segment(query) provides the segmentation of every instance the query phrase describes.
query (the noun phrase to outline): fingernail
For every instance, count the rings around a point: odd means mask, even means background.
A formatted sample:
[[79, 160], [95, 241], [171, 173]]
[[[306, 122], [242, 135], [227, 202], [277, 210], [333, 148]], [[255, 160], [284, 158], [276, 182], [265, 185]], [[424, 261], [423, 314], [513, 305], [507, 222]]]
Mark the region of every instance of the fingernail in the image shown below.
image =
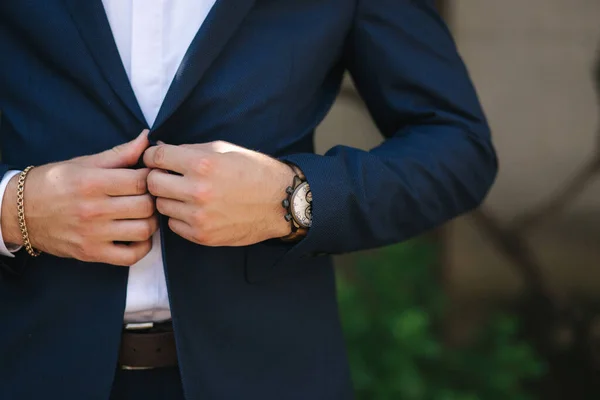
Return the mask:
[[149, 130], [148, 129], [144, 129], [139, 136], [148, 136], [149, 132]]
[[160, 145], [165, 145], [166, 143], [160, 140], [159, 140], [156, 142]]

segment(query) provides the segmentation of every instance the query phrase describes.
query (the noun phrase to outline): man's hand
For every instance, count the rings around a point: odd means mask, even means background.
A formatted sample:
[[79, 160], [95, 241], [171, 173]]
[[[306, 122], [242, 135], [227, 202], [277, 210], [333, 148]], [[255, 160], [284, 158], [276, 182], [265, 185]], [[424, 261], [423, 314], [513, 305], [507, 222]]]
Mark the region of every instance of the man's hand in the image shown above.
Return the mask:
[[[144, 164], [152, 170], [148, 177], [148, 188], [150, 193], [157, 197], [156, 206], [160, 213], [169, 217], [169, 226], [175, 233], [195, 243], [211, 246], [243, 246], [290, 234], [291, 226], [284, 218], [285, 210], [280, 203], [285, 197], [285, 190], [292, 182], [294, 173], [289, 166], [265, 155], [224, 142], [213, 143], [176, 146], [160, 144], [147, 150], [144, 155]], [[178, 174], [170, 174], [167, 170]]]
[[[77, 158], [72, 160], [40, 166], [30, 171], [25, 184], [25, 216], [31, 242], [34, 248], [56, 256], [92, 262], [101, 262], [115, 265], [130, 266], [145, 256], [151, 249], [151, 236], [158, 228], [153, 198], [147, 193], [146, 181], [149, 169], [135, 170], [126, 168], [134, 165], [149, 144], [146, 130], [139, 137], [132, 141], [99, 154]], [[9, 184], [2, 205], [2, 229], [5, 241], [9, 243], [22, 244], [16, 212], [16, 194], [17, 176]]]

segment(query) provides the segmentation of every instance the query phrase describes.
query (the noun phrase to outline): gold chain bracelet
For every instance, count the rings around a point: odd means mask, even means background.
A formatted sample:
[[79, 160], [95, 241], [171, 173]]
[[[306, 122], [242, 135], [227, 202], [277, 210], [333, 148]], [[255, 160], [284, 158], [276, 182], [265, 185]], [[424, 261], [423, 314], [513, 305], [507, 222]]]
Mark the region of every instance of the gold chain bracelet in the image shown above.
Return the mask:
[[37, 257], [42, 253], [34, 249], [30, 241], [27, 227], [25, 219], [24, 198], [24, 191], [25, 183], [27, 175], [35, 166], [30, 166], [23, 170], [20, 174], [18, 179], [17, 190], [17, 204], [18, 220], [21, 233], [22, 234], [23, 244], [28, 254], [33, 257]]

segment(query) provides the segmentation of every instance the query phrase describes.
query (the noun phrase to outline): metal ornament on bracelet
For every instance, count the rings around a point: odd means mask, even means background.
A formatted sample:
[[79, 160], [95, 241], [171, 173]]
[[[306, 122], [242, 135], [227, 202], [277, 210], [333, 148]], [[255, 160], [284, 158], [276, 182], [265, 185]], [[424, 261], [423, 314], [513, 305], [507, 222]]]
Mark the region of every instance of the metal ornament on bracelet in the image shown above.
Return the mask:
[[312, 194], [308, 183], [299, 173], [294, 177], [293, 184], [285, 189], [288, 197], [282, 201], [282, 205], [287, 211], [285, 218], [291, 225], [291, 234], [281, 239], [288, 241], [297, 240], [306, 235], [308, 230], [312, 224]]
[[35, 166], [29, 166], [22, 171], [19, 176], [17, 186], [17, 213], [19, 226], [22, 236], [24, 248], [31, 257], [38, 257], [42, 253], [39, 251], [34, 249], [30, 241], [27, 227], [25, 219], [24, 198], [24, 192], [25, 182], [28, 174]]

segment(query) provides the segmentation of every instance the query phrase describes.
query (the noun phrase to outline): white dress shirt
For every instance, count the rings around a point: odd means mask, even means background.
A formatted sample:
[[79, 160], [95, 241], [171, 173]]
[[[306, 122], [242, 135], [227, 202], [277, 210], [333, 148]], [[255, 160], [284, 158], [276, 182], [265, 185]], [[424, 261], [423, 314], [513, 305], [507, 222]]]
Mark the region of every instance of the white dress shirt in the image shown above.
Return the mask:
[[[181, 62], [194, 37], [214, 5], [215, 0], [102, 0], [122, 62], [148, 126], [153, 125], [166, 94]], [[170, 318], [170, 309], [164, 271], [159, 231], [152, 237], [153, 243], [152, 249], [142, 260], [130, 267], [128, 281], [124, 321], [132, 323], [136, 322], [163, 321]], [[8, 182], [18, 171], [9, 171], [0, 182], [0, 205]], [[0, 228], [0, 255], [14, 257], [13, 252], [19, 248], [8, 248], [4, 242]]]

